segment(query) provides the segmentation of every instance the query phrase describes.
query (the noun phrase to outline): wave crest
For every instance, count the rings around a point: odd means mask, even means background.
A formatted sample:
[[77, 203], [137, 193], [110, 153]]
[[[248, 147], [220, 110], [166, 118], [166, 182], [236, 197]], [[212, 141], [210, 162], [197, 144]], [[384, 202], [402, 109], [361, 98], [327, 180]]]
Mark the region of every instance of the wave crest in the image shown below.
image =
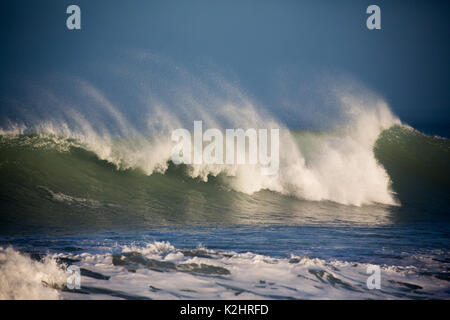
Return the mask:
[[[307, 132], [291, 131], [272, 121], [271, 126], [280, 126], [280, 165], [279, 174], [272, 176], [260, 175], [260, 165], [191, 165], [187, 172], [190, 177], [208, 181], [209, 177], [221, 176], [223, 182], [227, 187], [249, 195], [262, 190], [268, 190], [308, 200], [318, 201], [327, 200], [343, 204], [360, 206], [364, 204], [377, 203], [393, 205], [397, 204], [390, 186], [390, 179], [383, 167], [376, 160], [373, 150], [376, 140], [382, 131], [400, 122], [390, 111], [386, 104], [381, 101], [373, 101], [371, 105], [361, 105], [360, 101], [352, 97], [343, 97], [342, 102], [343, 109], [348, 115], [348, 122], [342, 127], [330, 131], [316, 132]], [[99, 159], [108, 161], [119, 169], [139, 169], [149, 176], [155, 172], [164, 173], [167, 169], [174, 143], [166, 136], [143, 137], [138, 135], [130, 137], [112, 137], [108, 135], [101, 135], [93, 130], [91, 125], [84, 124], [85, 131], [77, 130], [70, 130], [68, 125], [56, 125], [50, 122], [19, 132], [37, 132], [38, 136], [28, 137], [23, 135], [16, 143], [42, 149], [50, 147], [62, 152], [70, 151], [71, 147], [84, 148], [95, 153]], [[8, 141], [6, 137], [16, 134], [16, 128], [11, 131], [3, 131], [3, 140]], [[262, 117], [253, 124], [264, 122]]]

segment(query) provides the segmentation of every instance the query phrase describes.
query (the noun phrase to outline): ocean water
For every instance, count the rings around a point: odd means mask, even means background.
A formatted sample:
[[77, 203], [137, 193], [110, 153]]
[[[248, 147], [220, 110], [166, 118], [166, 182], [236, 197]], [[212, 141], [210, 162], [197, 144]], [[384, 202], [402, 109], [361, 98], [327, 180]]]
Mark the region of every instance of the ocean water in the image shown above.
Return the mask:
[[[407, 3], [381, 0], [382, 30], [367, 30], [367, 3], [359, 1], [328, 2], [286, 1], [280, 6], [268, 1], [135, 1], [119, 7], [124, 1], [77, 1], [81, 11], [81, 30], [67, 30], [67, 1], [1, 1], [0, 66], [0, 299], [450, 299], [450, 210], [449, 23], [450, 1]], [[207, 129], [280, 129], [279, 169], [276, 175], [261, 176], [262, 165], [177, 165], [171, 160], [173, 131], [182, 128], [192, 132], [195, 121], [202, 121], [204, 133]], [[80, 288], [74, 290], [67, 281], [73, 268], [81, 273]], [[379, 270], [380, 288], [370, 287], [372, 277], [371, 270]]]
[[[0, 298], [105, 299], [448, 299], [450, 295], [450, 271], [449, 166], [450, 142], [447, 138], [428, 136], [402, 124], [384, 108], [360, 115], [349, 127], [327, 131], [286, 130], [282, 132], [280, 174], [262, 179], [253, 168], [237, 168], [177, 166], [169, 162], [159, 139], [140, 137], [129, 139], [115, 138], [99, 141], [77, 134], [12, 128], [0, 135], [0, 231]], [[67, 266], [81, 267], [81, 289], [70, 290], [67, 286]], [[367, 288], [368, 267], [372, 265], [380, 266], [381, 289]]]

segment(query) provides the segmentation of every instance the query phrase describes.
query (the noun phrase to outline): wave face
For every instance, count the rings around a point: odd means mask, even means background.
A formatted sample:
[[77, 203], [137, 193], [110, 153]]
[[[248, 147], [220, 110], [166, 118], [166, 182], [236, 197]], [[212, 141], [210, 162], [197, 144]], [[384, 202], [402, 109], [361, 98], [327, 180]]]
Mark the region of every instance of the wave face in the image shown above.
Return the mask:
[[428, 136], [410, 127], [404, 126], [395, 126], [390, 129], [382, 132], [377, 141], [374, 148], [374, 152], [376, 157], [386, 170], [391, 178], [393, 188], [396, 192], [400, 202], [417, 204], [421, 203], [426, 204], [434, 203], [437, 207], [441, 205], [443, 213], [448, 207], [449, 201], [448, 193], [450, 189], [450, 143], [450, 139], [434, 136]]
[[[71, 226], [107, 228], [113, 226], [134, 224], [201, 223], [233, 223], [295, 221], [312, 223], [343, 219], [349, 222], [386, 223], [391, 211], [404, 206], [414, 206], [419, 210], [431, 201], [445, 209], [449, 187], [449, 161], [450, 143], [448, 139], [427, 136], [408, 127], [398, 124], [390, 127], [377, 124], [372, 135], [361, 136], [357, 126], [331, 131], [290, 131], [284, 134], [291, 149], [283, 154], [279, 176], [262, 178], [254, 168], [236, 168], [175, 166], [165, 157], [159, 154], [153, 156], [165, 160], [159, 164], [153, 159], [138, 158], [144, 145], [150, 156], [167, 148], [153, 147], [155, 139], [118, 139], [110, 141], [108, 154], [97, 152], [94, 146], [84, 141], [52, 134], [37, 134], [11, 133], [0, 136], [0, 191], [3, 228], [37, 226], [58, 227]], [[367, 123], [358, 123], [365, 132], [369, 130]]]
[[[360, 206], [364, 204], [379, 203], [389, 205], [398, 204], [390, 187], [389, 177], [374, 157], [373, 148], [380, 132], [400, 122], [391, 112], [385, 103], [376, 99], [365, 104], [353, 97], [342, 96], [340, 104], [346, 119], [339, 127], [331, 132], [315, 135], [290, 131], [279, 122], [263, 112], [257, 112], [253, 104], [241, 102], [235, 105], [225, 105], [222, 115], [207, 114], [204, 110], [198, 113], [205, 121], [205, 128], [212, 127], [224, 131], [225, 128], [280, 128], [280, 168], [276, 176], [262, 176], [260, 165], [212, 165], [204, 164], [188, 166], [188, 176], [206, 181], [211, 177], [221, 176], [221, 181], [229, 188], [249, 195], [262, 190], [268, 190], [301, 199], [315, 201], [331, 201], [342, 204]], [[77, 148], [94, 153], [96, 157], [113, 165], [120, 170], [138, 170], [148, 175], [155, 173], [163, 173], [167, 170], [174, 142], [170, 141], [171, 130], [179, 127], [192, 128], [193, 122], [182, 122], [170, 114], [161, 117], [165, 129], [155, 130], [155, 124], [150, 125], [151, 130], [138, 131], [116, 110], [108, 104], [108, 109], [118, 124], [120, 134], [106, 133], [97, 128], [98, 124], [73, 116], [76, 123], [53, 121], [41, 121], [29, 127], [14, 127], [3, 132], [5, 139], [11, 132], [13, 138], [9, 142], [33, 149], [40, 148], [53, 151], [72, 152], [70, 148]], [[18, 132], [36, 134], [38, 137], [25, 138], [17, 135]], [[79, 159], [75, 151], [73, 158]], [[7, 143], [4, 138], [3, 149]]]

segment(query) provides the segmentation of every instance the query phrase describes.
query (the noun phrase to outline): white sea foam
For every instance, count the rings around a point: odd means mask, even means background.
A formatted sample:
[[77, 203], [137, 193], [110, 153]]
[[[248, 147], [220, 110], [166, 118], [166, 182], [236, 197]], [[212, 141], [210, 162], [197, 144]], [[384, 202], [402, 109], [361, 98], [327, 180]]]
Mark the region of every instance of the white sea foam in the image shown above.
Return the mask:
[[[381, 290], [368, 289], [366, 283], [368, 277], [367, 270], [368, 265], [343, 261], [329, 261], [293, 256], [285, 258], [275, 258], [253, 253], [222, 252], [200, 248], [192, 250], [179, 250], [167, 242], [154, 242], [144, 246], [124, 246], [118, 254], [123, 261], [127, 261], [127, 253], [141, 254], [144, 259], [166, 263], [172, 263], [174, 267], [164, 270], [164, 266], [159, 270], [147, 265], [133, 263], [114, 266], [111, 254], [81, 254], [73, 257], [81, 260], [80, 265], [84, 268], [109, 276], [110, 280], [100, 280], [82, 276], [82, 286], [105, 288], [121, 294], [114, 297], [127, 296], [156, 299], [331, 299], [357, 299], [422, 298], [427, 297], [441, 298], [448, 295], [446, 281], [427, 276], [419, 275], [415, 267], [381, 266]], [[76, 293], [63, 292], [64, 298], [74, 299], [82, 297]], [[81, 298], [104, 298], [104, 296], [92, 294]], [[229, 273], [221, 272], [227, 269]]]
[[[181, 250], [166, 242], [153, 242], [143, 246], [133, 245], [105, 248], [98, 253], [88, 252], [70, 255], [60, 253], [48, 255], [41, 261], [36, 261], [10, 248], [0, 248], [0, 299], [128, 299], [138, 298], [161, 299], [358, 299], [391, 299], [448, 298], [448, 285], [446, 281], [422, 273], [414, 266], [381, 266], [381, 290], [367, 288], [367, 264], [344, 261], [325, 261], [320, 259], [297, 256], [276, 258], [248, 252], [216, 251], [201, 247], [189, 250]], [[81, 291], [62, 290], [67, 279], [62, 266], [56, 263], [57, 258], [71, 258], [81, 268], [97, 273], [94, 277], [88, 273], [81, 276]], [[114, 250], [114, 257], [120, 259], [120, 263], [115, 262], [110, 250]]]
[[66, 282], [67, 276], [62, 269], [60, 269], [54, 259], [47, 257], [42, 261], [37, 261], [33, 260], [28, 256], [20, 253], [11, 248], [4, 248], [0, 247], [0, 299], [60, 299], [60, 292], [54, 287], [61, 287]]
[[48, 192], [52, 199], [57, 201], [59, 202], [63, 202], [71, 204], [76, 204], [82, 206], [96, 207], [100, 207], [101, 203], [98, 201], [92, 199], [82, 198], [70, 196], [60, 192], [55, 192], [48, 188], [44, 186], [37, 186], [40, 188]]

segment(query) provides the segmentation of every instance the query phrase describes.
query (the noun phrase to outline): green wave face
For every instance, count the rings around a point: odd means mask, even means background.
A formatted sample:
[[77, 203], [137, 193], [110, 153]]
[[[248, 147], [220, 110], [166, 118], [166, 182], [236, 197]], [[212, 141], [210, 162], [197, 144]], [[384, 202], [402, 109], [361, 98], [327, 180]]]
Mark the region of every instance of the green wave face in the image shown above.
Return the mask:
[[397, 193], [397, 197], [403, 205], [402, 215], [407, 219], [418, 216], [425, 221], [435, 216], [439, 219], [443, 217], [448, 218], [448, 209], [450, 205], [450, 144], [449, 139], [424, 135], [416, 130], [399, 126], [395, 126], [382, 132], [374, 148], [375, 156], [388, 172], [392, 182], [392, 188]]
[[[320, 223], [381, 224], [396, 222], [408, 207], [422, 217], [427, 216], [426, 208], [433, 208], [434, 215], [448, 216], [450, 181], [450, 143], [448, 139], [426, 136], [412, 129], [397, 125], [381, 133], [374, 147], [374, 153], [380, 165], [384, 167], [392, 182], [392, 188], [401, 204], [401, 208], [378, 204], [359, 207], [339, 204], [329, 201], [308, 201], [271, 191], [264, 190], [251, 194], [246, 194], [230, 189], [224, 181], [224, 175], [210, 176], [207, 182], [192, 178], [187, 174], [189, 167], [170, 164], [164, 173], [154, 173], [150, 176], [137, 169], [118, 170], [116, 166], [99, 158], [75, 140], [37, 135], [0, 136], [0, 219], [2, 232], [22, 230], [26, 231], [47, 228], [63, 232], [70, 230], [114, 230], [178, 224], [206, 225], [215, 224]], [[324, 134], [297, 130], [294, 134], [301, 150], [307, 154], [312, 147], [308, 138]]]

